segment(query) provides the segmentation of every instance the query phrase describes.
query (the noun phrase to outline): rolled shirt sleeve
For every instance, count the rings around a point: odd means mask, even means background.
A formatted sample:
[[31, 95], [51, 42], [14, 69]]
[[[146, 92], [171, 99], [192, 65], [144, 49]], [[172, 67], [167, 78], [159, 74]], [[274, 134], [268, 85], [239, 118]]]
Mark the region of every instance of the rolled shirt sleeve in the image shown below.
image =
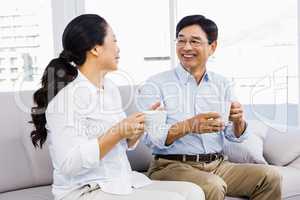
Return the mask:
[[246, 121], [246, 127], [244, 131], [240, 137], [238, 139], [236, 136], [233, 129], [233, 125], [231, 124], [225, 128], [224, 133], [225, 137], [230, 141], [234, 142], [238, 142], [238, 143], [242, 142], [246, 139], [248, 138], [249, 134], [248, 128], [248, 124]]
[[160, 130], [159, 132], [154, 134], [146, 133], [144, 137], [143, 138], [143, 142], [150, 148], [154, 149], [156, 148], [161, 150], [168, 149], [172, 147], [174, 143], [170, 145], [166, 146], [165, 143], [168, 135], [169, 129], [170, 129], [172, 125], [170, 124], [165, 124]]

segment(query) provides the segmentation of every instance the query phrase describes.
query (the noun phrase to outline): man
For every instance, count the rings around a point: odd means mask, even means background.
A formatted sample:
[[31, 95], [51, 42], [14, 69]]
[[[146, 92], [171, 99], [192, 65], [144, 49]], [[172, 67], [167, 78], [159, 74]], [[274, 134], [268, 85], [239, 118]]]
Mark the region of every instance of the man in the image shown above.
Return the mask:
[[[203, 189], [207, 200], [223, 200], [225, 196], [242, 197], [248, 197], [254, 200], [281, 200], [281, 176], [275, 168], [265, 165], [229, 163], [222, 153], [224, 139], [239, 142], [243, 141], [251, 131], [247, 129], [247, 124], [244, 119], [242, 106], [235, 99], [230, 83], [223, 77], [214, 73], [207, 71], [206, 66], [207, 60], [215, 52], [217, 45], [218, 29], [213, 21], [200, 15], [185, 16], [176, 26], [176, 51], [180, 64], [175, 68], [152, 77], [140, 88], [138, 98], [138, 107], [142, 110], [148, 107], [155, 101], [161, 101], [167, 113], [167, 123], [158, 134], [147, 134], [144, 141], [152, 148], [155, 158], [149, 169], [149, 175], [152, 179], [165, 180], [189, 181], [197, 184]], [[232, 123], [225, 126], [220, 114], [216, 112], [208, 112], [211, 105], [214, 101], [225, 102], [231, 102], [229, 119]]]

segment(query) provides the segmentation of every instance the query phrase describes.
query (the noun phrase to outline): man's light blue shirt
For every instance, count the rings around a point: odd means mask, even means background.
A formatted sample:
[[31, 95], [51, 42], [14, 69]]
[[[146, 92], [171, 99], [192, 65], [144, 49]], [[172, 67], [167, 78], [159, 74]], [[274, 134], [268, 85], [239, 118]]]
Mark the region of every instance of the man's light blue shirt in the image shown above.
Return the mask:
[[165, 143], [169, 128], [174, 124], [192, 117], [198, 114], [209, 112], [213, 102], [222, 102], [235, 101], [236, 99], [233, 92], [233, 84], [222, 76], [212, 72], [206, 72], [203, 77], [200, 83], [198, 84], [193, 76], [180, 65], [179, 64], [176, 68], [153, 76], [148, 79], [145, 84], [138, 89], [137, 101], [137, 106], [140, 111], [146, 110], [156, 102], [160, 102], [166, 111], [167, 113], [167, 120], [165, 125], [158, 134], [146, 134], [143, 140], [148, 146], [152, 148], [154, 154], [185, 154], [189, 155], [215, 153], [223, 151], [223, 145], [225, 139], [236, 142], [240, 142], [244, 140], [248, 134], [247, 128], [242, 135], [238, 139], [234, 134], [232, 125], [226, 126], [225, 130], [221, 132], [201, 134], [194, 133], [190, 133], [178, 139], [170, 145], [166, 146]]

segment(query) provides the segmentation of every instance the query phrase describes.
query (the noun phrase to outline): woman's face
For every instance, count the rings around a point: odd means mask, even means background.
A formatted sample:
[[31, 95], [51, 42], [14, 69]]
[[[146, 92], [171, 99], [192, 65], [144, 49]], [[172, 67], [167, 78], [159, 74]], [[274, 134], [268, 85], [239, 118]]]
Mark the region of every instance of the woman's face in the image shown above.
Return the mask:
[[116, 37], [113, 32], [112, 28], [108, 25], [107, 27], [107, 31], [106, 36], [105, 36], [103, 45], [100, 46], [101, 48], [99, 56], [100, 67], [106, 71], [112, 71], [117, 70], [117, 66], [119, 58], [119, 53], [120, 51], [118, 46], [117, 43]]

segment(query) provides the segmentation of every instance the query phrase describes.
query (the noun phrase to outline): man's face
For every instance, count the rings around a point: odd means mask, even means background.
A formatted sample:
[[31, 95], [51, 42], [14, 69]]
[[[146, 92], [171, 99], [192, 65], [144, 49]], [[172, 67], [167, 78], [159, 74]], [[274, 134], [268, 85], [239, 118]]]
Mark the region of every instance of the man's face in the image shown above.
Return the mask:
[[180, 31], [177, 38], [176, 49], [177, 55], [179, 59], [181, 64], [188, 70], [190, 71], [194, 71], [198, 69], [205, 68], [208, 57], [213, 54], [217, 45], [216, 41], [215, 41], [210, 44], [208, 44], [208, 40], [205, 32], [204, 32], [200, 26], [196, 25], [192, 25], [184, 28]]

